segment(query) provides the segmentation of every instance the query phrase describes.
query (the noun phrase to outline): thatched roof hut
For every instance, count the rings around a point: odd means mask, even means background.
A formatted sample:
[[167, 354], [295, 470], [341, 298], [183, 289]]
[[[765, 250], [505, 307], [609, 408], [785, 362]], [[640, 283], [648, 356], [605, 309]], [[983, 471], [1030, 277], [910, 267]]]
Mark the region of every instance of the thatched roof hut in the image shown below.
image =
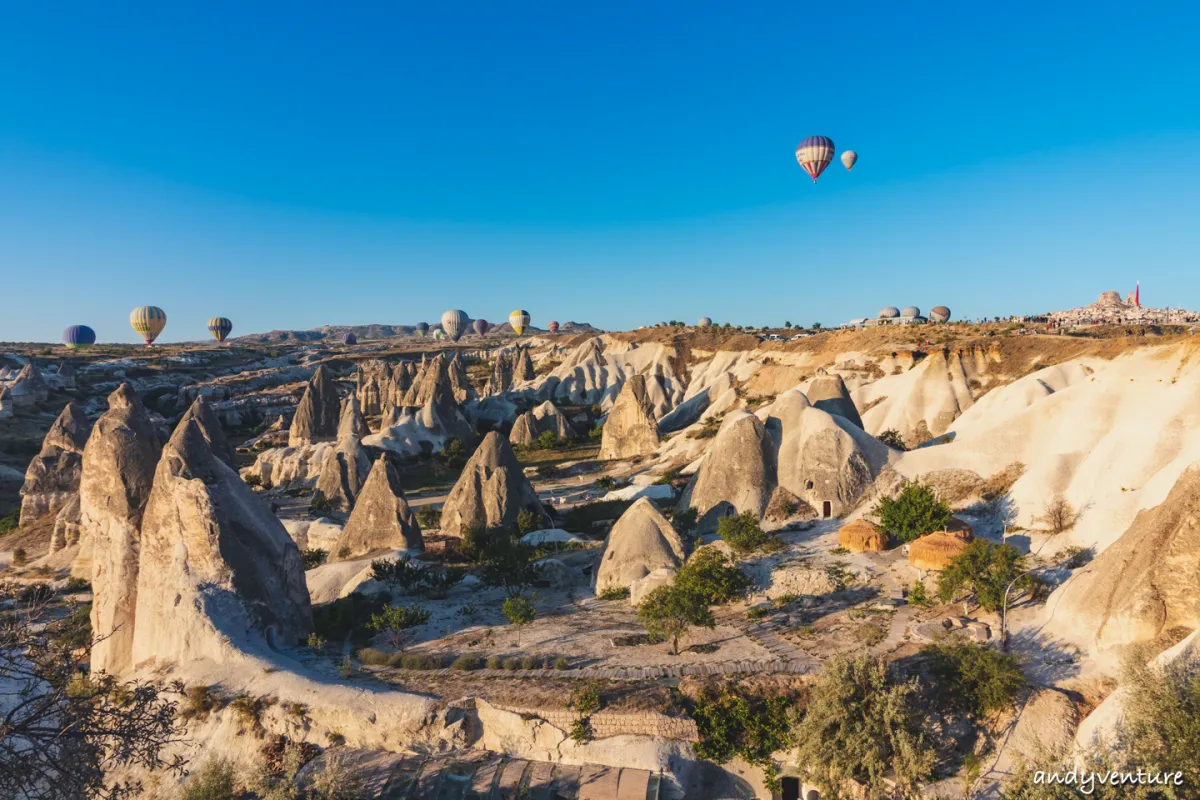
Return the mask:
[[854, 552], [880, 552], [886, 549], [888, 542], [888, 534], [876, 525], [866, 520], [860, 519], [849, 523], [841, 527], [839, 531], [839, 546]]
[[948, 567], [952, 560], [963, 553], [969, 547], [969, 541], [956, 533], [936, 532], [917, 539], [909, 545], [908, 556], [910, 563], [919, 569], [940, 571]]
[[966, 541], [970, 541], [973, 537], [973, 529], [971, 525], [965, 521], [957, 517], [952, 517], [945, 527], [945, 531], [957, 537]]

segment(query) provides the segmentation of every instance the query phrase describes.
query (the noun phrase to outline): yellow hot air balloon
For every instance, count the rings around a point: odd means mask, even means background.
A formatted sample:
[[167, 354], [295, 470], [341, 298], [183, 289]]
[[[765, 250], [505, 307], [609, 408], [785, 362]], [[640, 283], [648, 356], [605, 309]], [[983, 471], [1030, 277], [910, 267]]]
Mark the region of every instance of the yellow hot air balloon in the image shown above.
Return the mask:
[[166, 314], [162, 309], [152, 306], [143, 306], [135, 309], [131, 312], [130, 321], [132, 327], [145, 341], [148, 346], [152, 346], [155, 340], [165, 327], [167, 320]]
[[518, 309], [511, 312], [509, 318], [509, 322], [513, 330], [518, 336], [522, 335], [525, 329], [529, 324], [531, 319], [529, 313], [524, 310]]

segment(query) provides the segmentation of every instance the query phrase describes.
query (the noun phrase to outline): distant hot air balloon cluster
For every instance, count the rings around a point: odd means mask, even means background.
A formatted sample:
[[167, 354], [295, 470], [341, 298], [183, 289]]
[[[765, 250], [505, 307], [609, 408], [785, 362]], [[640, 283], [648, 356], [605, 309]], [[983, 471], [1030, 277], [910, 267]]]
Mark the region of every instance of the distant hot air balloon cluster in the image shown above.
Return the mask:
[[[832, 161], [836, 152], [833, 140], [825, 136], [809, 136], [800, 142], [795, 152], [796, 160], [815, 183], [821, 174]], [[840, 160], [848, 171], [852, 169], [859, 158], [854, 150], [846, 150], [841, 155]]]

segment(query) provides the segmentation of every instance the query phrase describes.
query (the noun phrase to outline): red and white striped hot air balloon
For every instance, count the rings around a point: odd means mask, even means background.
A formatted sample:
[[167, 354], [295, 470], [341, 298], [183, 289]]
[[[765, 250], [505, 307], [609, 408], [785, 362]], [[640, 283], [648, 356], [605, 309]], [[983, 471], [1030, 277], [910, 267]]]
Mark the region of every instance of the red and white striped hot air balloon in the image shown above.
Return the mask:
[[814, 183], [836, 155], [834, 143], [830, 138], [823, 136], [809, 136], [800, 142], [796, 150], [796, 158], [798, 163], [812, 178]]

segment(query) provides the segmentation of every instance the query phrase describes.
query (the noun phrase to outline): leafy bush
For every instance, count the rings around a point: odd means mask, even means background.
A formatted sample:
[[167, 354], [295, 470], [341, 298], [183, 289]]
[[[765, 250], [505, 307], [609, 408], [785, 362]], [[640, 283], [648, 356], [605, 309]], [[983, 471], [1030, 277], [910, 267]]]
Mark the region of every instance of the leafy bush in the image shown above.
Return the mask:
[[690, 538], [698, 523], [698, 512], [696, 508], [689, 507], [685, 509], [676, 509], [673, 513], [671, 519], [672, 525], [680, 535], [686, 538]]
[[931, 487], [917, 482], [908, 482], [896, 498], [882, 498], [872, 512], [879, 520], [882, 527], [901, 542], [909, 542], [934, 531], [943, 530], [953, 516], [950, 507], [942, 502]]
[[357, 651], [355, 655], [360, 662], [369, 666], [383, 666], [388, 665], [393, 654], [374, 648], [362, 648]]
[[724, 516], [718, 522], [717, 533], [734, 551], [740, 554], [747, 554], [760, 549], [771, 549], [774, 542], [777, 547], [777, 538], [762, 531], [757, 516], [752, 512], [748, 511], [734, 516]]
[[570, 663], [568, 659], [564, 657], [557, 657], [553, 663], [553, 668], [560, 671], [570, 669]]
[[211, 711], [215, 709], [218, 704], [218, 698], [209, 685], [194, 685], [187, 688], [186, 703], [180, 711], [180, 716], [186, 720], [195, 719], [202, 720], [206, 718]]
[[316, 548], [302, 550], [301, 554], [304, 571], [311, 570], [324, 563], [328, 555], [328, 551]]
[[1075, 570], [1087, 564], [1093, 557], [1093, 549], [1076, 546], [1071, 546], [1064, 549], [1061, 553], [1063, 559], [1062, 563], [1065, 568], [1069, 570]]
[[238, 796], [236, 771], [233, 762], [226, 758], [219, 757], [206, 760], [197, 771], [190, 776], [183, 786], [182, 800], [232, 800]]
[[394, 653], [389, 660], [390, 665], [409, 670], [435, 670], [443, 667], [443, 660], [441, 656], [432, 654], [412, 654]]
[[451, 664], [452, 668], [460, 670], [476, 670], [483, 668], [483, 660], [478, 656], [467, 654], [457, 656]]
[[595, 440], [603, 438], [603, 424], [597, 423], [594, 427], [590, 429], [588, 433], [589, 439]]
[[370, 597], [357, 593], [353, 593], [345, 597], [332, 602], [319, 605], [313, 608], [314, 631], [325, 640], [339, 642], [349, 634], [353, 640], [365, 640], [369, 633], [369, 623], [373, 615], [383, 607], [386, 601], [381, 596]]
[[257, 474], [250, 473], [243, 476], [244, 483], [253, 488], [262, 486], [262, 478]]
[[950, 705], [980, 717], [1010, 707], [1026, 684], [1019, 657], [963, 641], [947, 641], [925, 647], [922, 652], [931, 659], [937, 687], [945, 692]]
[[737, 567], [732, 565], [728, 556], [715, 548], [706, 547], [697, 550], [677, 572], [675, 585], [697, 593], [707, 604], [722, 604], [743, 597], [751, 582]]
[[12, 566], [17, 567], [24, 567], [27, 563], [27, 554], [24, 548], [18, 547], [12, 551], [11, 562]]
[[916, 683], [902, 682], [893, 675], [882, 660], [864, 654], [853, 661], [840, 656], [828, 662], [812, 687], [803, 718], [794, 727], [796, 763], [806, 765], [807, 778], [816, 784], [822, 796], [838, 797], [846, 780], [858, 781], [870, 797], [884, 797], [890, 793], [889, 780], [895, 780], [903, 796], [918, 796], [918, 785], [932, 775], [935, 753], [921, 732], [922, 711], [915, 704]]
[[517, 527], [518, 533], [522, 535], [538, 530], [538, 518], [533, 512], [527, 509], [522, 509], [517, 516]]
[[372, 616], [369, 625], [371, 629], [383, 634], [386, 640], [395, 648], [401, 649], [408, 632], [412, 629], [428, 622], [431, 615], [431, 611], [415, 605], [403, 606], [394, 606], [388, 605], [380, 612]]
[[612, 491], [618, 488], [618, 483], [612, 476], [603, 476], [593, 481], [593, 486], [606, 491]]
[[471, 526], [463, 524], [460, 529], [460, 539], [457, 544], [456, 549], [460, 557], [467, 561], [478, 562], [482, 559], [483, 553], [490, 538], [482, 523]]
[[906, 452], [908, 448], [904, 441], [902, 436], [897, 429], [892, 428], [884, 431], [875, 437], [882, 443], [893, 449]]
[[793, 698], [775, 694], [764, 696], [749, 693], [741, 686], [703, 687], [690, 711], [690, 715], [696, 722], [700, 739], [693, 747], [696, 756], [722, 765], [736, 757], [765, 770], [767, 790], [778, 791], [775, 763], [771, 757], [774, 752], [789, 749], [793, 745], [792, 716]]
[[495, 670], [503, 668], [504, 661], [502, 657], [493, 655], [494, 656], [489, 656], [486, 662], [486, 668]]
[[333, 510], [333, 504], [324, 495], [319, 492], [313, 496], [310, 505], [310, 511], [313, 513], [326, 513]]
[[908, 599], [909, 603], [916, 606], [925, 607], [932, 605], [932, 601], [927, 592], [923, 582], [919, 579], [915, 579], [912, 588], [910, 589]]
[[440, 528], [441, 510], [435, 507], [431, 504], [421, 506], [417, 511], [416, 514], [419, 525], [421, 529], [426, 531]]
[[1002, 610], [1005, 592], [1011, 582], [1017, 591], [1031, 588], [1033, 583], [1028, 575], [1021, 575], [1026, 569], [1025, 558], [1013, 547], [1003, 544], [996, 544], [980, 539], [974, 539], [965, 551], [951, 561], [948, 567], [940, 573], [938, 581], [938, 597], [943, 602], [951, 602], [960, 590], [966, 589], [985, 610], [995, 612]]
[[546, 450], [552, 449], [559, 445], [559, 441], [555, 432], [547, 430], [541, 433], [536, 440], [536, 446], [541, 449]]
[[274, 702], [269, 698], [261, 697], [256, 698], [242, 693], [230, 705], [242, 730], [248, 730], [261, 737], [265, 731], [261, 722], [262, 713]]
[[599, 593], [598, 597], [603, 600], [610, 601], [624, 600], [630, 598], [630, 591], [629, 587], [610, 585]]
[[71, 594], [90, 591], [92, 586], [88, 580], [73, 576], [67, 579], [67, 581], [62, 590], [64, 594]]
[[502, 606], [502, 612], [505, 617], [517, 630], [518, 646], [520, 645], [521, 630], [536, 618], [536, 610], [531, 602], [523, 596], [514, 596], [505, 600]]
[[699, 439], [703, 439], [714, 438], [719, 431], [721, 423], [720, 419], [716, 417], [709, 417], [703, 421], [700, 428], [693, 427], [688, 433], [688, 438]]
[[653, 590], [638, 607], [637, 616], [649, 635], [660, 640], [668, 640], [672, 642], [671, 654], [678, 654], [678, 639], [692, 626], [715, 628], [715, 620], [703, 596], [694, 590], [673, 586], [662, 586]]
[[752, 607], [754, 608], [747, 609], [745, 613], [745, 618], [752, 621], [764, 618], [769, 614], [768, 609], [764, 607]]

